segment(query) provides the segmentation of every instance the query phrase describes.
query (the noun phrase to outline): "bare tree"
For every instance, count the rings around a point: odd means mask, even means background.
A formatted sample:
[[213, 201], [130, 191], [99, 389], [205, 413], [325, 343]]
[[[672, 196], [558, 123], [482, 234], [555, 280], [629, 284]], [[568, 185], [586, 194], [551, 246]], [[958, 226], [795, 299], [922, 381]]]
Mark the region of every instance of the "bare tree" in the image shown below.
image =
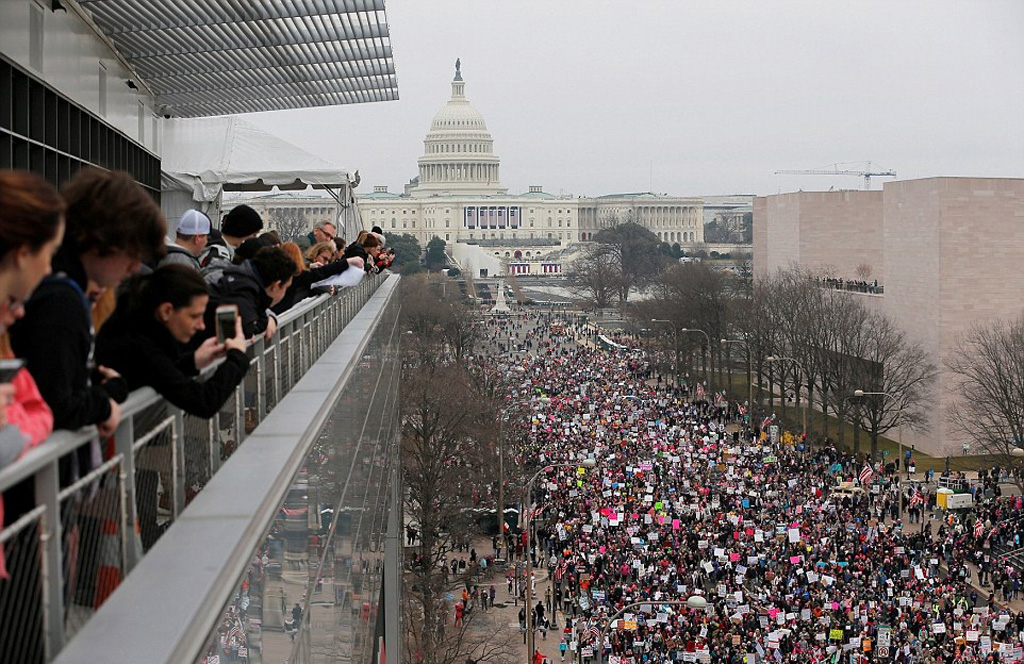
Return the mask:
[[448, 593], [461, 579], [449, 577], [445, 564], [448, 556], [460, 542], [470, 537], [474, 530], [472, 502], [487, 486], [492, 478], [493, 453], [483, 441], [486, 434], [482, 427], [489, 414], [478, 410], [471, 378], [463, 363], [452, 362], [418, 366], [403, 380], [402, 419], [402, 445], [404, 485], [406, 490], [405, 510], [419, 537], [405, 590], [409, 661], [421, 661], [427, 664], [460, 664], [486, 646], [487, 639], [474, 634], [466, 625], [448, 624], [454, 605], [446, 599]]
[[480, 335], [477, 314], [459, 293], [456, 283], [439, 274], [417, 274], [403, 280], [403, 319], [404, 329], [412, 333], [407, 340], [407, 348], [416, 353], [421, 361], [428, 364], [440, 360], [454, 359], [461, 360], [471, 355]]
[[955, 427], [987, 453], [1003, 455], [1009, 462], [1013, 449], [1024, 446], [1024, 317], [1008, 322], [1003, 321], [977, 327], [962, 338], [960, 352], [947, 360], [946, 367], [958, 378], [957, 392], [958, 400], [951, 412], [950, 419]]
[[867, 320], [866, 343], [861, 356], [863, 369], [868, 369], [869, 374], [863, 377], [871, 382], [860, 390], [882, 392], [889, 396], [864, 396], [864, 405], [859, 410], [862, 425], [870, 437], [872, 458], [877, 457], [879, 436], [898, 426], [919, 429], [925, 421], [923, 410], [936, 371], [921, 346], [908, 340], [906, 334], [887, 316], [876, 314]]
[[570, 288], [575, 297], [597, 308], [604, 308], [611, 305], [613, 297], [618, 294], [621, 276], [615, 257], [604, 244], [589, 244], [583, 248], [582, 255], [574, 260], [567, 270], [567, 277]]
[[271, 217], [272, 226], [277, 232], [282, 241], [291, 241], [303, 235], [307, 234], [310, 230], [310, 225], [303, 209], [284, 209], [283, 211], [277, 212]]

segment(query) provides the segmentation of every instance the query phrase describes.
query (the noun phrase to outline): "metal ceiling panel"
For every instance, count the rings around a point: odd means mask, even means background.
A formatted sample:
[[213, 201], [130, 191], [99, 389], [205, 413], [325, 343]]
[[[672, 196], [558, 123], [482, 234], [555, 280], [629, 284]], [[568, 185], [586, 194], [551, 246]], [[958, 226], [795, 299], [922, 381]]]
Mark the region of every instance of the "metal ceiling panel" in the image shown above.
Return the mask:
[[76, 0], [155, 95], [160, 111], [179, 117], [190, 117], [398, 99], [397, 85], [384, 0]]

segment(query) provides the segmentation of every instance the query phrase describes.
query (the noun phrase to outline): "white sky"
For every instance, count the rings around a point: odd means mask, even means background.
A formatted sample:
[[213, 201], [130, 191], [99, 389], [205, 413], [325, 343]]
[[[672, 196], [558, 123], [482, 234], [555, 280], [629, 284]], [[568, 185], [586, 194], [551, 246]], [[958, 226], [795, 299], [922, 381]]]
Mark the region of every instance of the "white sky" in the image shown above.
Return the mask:
[[467, 98], [484, 117], [501, 161], [501, 182], [516, 194], [537, 183], [550, 192], [583, 195], [650, 190], [674, 195], [767, 194], [798, 189], [861, 188], [858, 177], [774, 176], [774, 170], [828, 168], [834, 163], [870, 161], [907, 179], [944, 175], [1024, 177], [1024, 0], [860, 0], [856, 3], [815, 0], [635, 0], [627, 3], [592, 0], [386, 0], [400, 96], [399, 101], [250, 115], [248, 119], [305, 149], [362, 176], [361, 192], [383, 183], [396, 192], [414, 175], [432, 117], [448, 101], [456, 56], [461, 58]]

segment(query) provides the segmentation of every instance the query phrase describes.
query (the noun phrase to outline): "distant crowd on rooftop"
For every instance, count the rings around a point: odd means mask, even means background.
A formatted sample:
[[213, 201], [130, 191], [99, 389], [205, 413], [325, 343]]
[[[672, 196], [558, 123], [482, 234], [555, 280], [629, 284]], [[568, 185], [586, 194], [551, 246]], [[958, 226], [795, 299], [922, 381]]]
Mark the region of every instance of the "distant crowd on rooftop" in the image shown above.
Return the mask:
[[882, 294], [885, 288], [879, 284], [877, 279], [872, 281], [848, 279], [829, 277], [820, 277], [816, 277], [816, 282], [819, 286], [832, 289], [874, 294]]

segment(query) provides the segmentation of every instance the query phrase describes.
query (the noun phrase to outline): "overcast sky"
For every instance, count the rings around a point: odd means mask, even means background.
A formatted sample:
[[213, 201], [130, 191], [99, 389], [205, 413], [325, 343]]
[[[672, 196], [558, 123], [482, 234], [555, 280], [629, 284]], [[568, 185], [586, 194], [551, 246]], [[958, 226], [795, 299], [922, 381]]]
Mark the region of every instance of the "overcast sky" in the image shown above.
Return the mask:
[[455, 58], [461, 58], [467, 98], [485, 119], [501, 162], [501, 182], [515, 194], [536, 183], [552, 193], [589, 195], [650, 190], [675, 195], [768, 194], [799, 189], [860, 188], [861, 180], [851, 177], [773, 175], [775, 170], [827, 168], [836, 163], [872, 161], [906, 179], [943, 175], [1024, 177], [1024, 0], [861, 0], [857, 2], [685, 0], [606, 2], [594, 0], [386, 0], [400, 96], [399, 101], [251, 115], [249, 120], [350, 171], [361, 170], [363, 192], [380, 183], [397, 192], [414, 175], [432, 117], [449, 99]]

